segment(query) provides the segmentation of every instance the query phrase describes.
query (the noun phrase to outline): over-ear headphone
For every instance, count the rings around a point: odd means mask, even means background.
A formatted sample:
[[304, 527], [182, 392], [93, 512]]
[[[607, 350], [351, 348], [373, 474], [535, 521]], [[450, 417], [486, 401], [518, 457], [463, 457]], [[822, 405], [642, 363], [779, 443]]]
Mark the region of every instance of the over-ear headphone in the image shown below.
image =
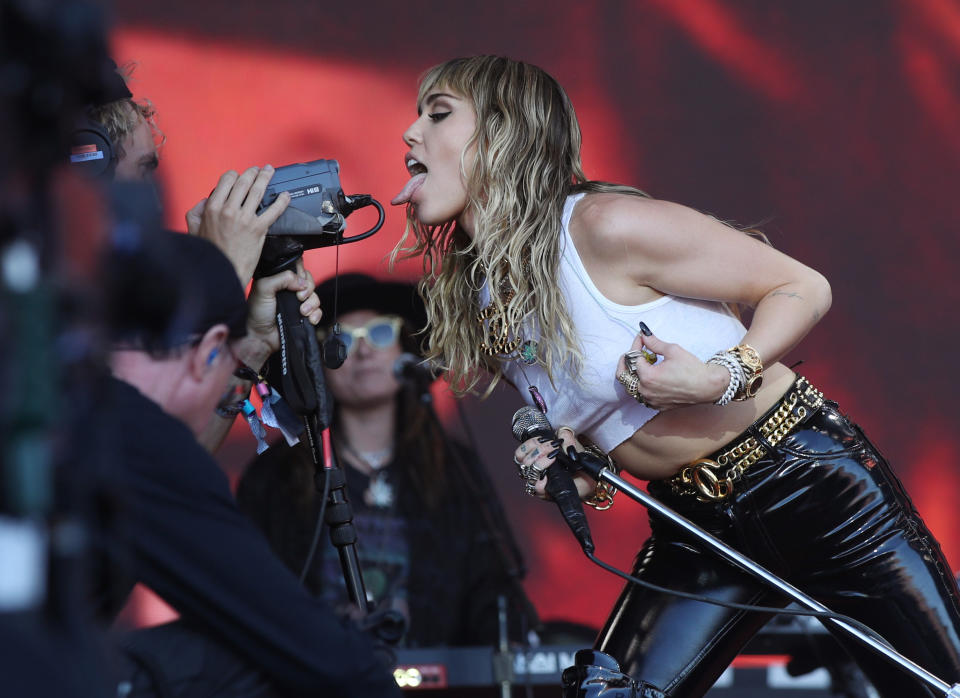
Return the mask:
[[131, 99], [132, 95], [124, 78], [119, 74], [114, 60], [106, 59], [101, 67], [104, 85], [103, 92], [97, 100], [85, 108], [83, 113], [76, 121], [71, 135], [69, 160], [81, 172], [91, 177], [101, 177], [112, 178], [118, 157], [117, 147], [113, 142], [102, 124], [93, 118], [94, 109], [122, 99]]
[[92, 178], [101, 177], [112, 178], [117, 161], [117, 151], [105, 128], [93, 118], [89, 107], [82, 117], [78, 119], [71, 137], [70, 148], [70, 161], [80, 172]]

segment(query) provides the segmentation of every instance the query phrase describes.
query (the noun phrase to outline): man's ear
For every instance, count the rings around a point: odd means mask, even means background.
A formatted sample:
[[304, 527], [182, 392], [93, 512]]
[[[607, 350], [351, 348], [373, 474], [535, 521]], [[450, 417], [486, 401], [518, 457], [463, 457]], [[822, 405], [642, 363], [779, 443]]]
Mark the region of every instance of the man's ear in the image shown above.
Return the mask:
[[227, 326], [223, 324], [218, 324], [208, 330], [203, 336], [198, 344], [194, 347], [189, 364], [191, 375], [196, 381], [201, 381], [216, 363], [222, 352], [227, 351], [226, 344], [229, 334]]

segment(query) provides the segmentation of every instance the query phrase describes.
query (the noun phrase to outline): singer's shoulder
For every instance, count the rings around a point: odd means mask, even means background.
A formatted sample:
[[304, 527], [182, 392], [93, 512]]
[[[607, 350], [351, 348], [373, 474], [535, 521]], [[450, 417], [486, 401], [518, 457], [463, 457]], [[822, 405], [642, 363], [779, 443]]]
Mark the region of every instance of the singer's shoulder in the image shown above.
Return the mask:
[[701, 219], [703, 215], [688, 207], [671, 202], [636, 195], [604, 192], [589, 194], [576, 205], [570, 220], [569, 230], [580, 255], [610, 262], [623, 261], [625, 256], [637, 253], [645, 255], [664, 244], [664, 239], [678, 228], [688, 227]]
[[691, 208], [678, 203], [630, 194], [605, 192], [588, 194], [575, 207], [570, 220], [570, 233], [579, 244], [581, 237], [585, 243], [603, 248], [620, 248], [615, 252], [622, 254], [624, 244], [633, 245], [643, 241], [644, 237], [665, 232], [680, 226], [688, 226], [701, 221], [707, 217]]
[[622, 278], [666, 292], [697, 297], [719, 298], [715, 295], [697, 296], [703, 289], [673, 288], [677, 280], [709, 275], [719, 260], [730, 261], [732, 268], [738, 268], [746, 256], [758, 254], [756, 240], [714, 217], [678, 203], [626, 194], [600, 193], [589, 195], [577, 205], [570, 222], [570, 234], [581, 258], [588, 270], [601, 269], [613, 279]]
[[603, 192], [589, 194], [575, 206], [569, 225], [569, 234], [579, 257], [595, 284], [610, 297], [632, 299], [626, 304], [636, 305], [644, 301], [633, 298], [636, 286], [646, 285], [653, 272], [649, 267], [657, 255], [657, 249], [661, 244], [662, 231], [670, 229], [673, 204], [636, 195]]

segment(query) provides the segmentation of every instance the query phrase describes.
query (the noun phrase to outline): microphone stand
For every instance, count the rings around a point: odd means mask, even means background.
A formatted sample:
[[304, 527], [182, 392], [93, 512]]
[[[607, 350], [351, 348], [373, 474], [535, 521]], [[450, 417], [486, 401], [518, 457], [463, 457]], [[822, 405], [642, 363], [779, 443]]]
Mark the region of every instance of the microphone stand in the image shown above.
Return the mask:
[[[645, 492], [609, 470], [600, 459], [580, 453], [574, 463], [595, 480], [610, 484], [650, 510], [654, 511], [697, 538], [718, 554], [740, 567], [755, 577], [775, 588], [806, 609], [822, 612], [830, 612], [829, 608], [823, 605], [713, 536]], [[950, 685], [897, 652], [879, 640], [843, 620], [823, 619], [822, 622], [829, 623], [915, 676], [948, 698], [960, 698], [960, 684]]]
[[[277, 295], [277, 323], [281, 341], [282, 393], [292, 410], [302, 417], [317, 474], [323, 472], [330, 481], [325, 520], [330, 529], [331, 542], [337, 548], [349, 597], [366, 615], [369, 610], [366, 592], [356, 547], [357, 535], [352, 523], [352, 510], [346, 494], [346, 478], [331, 452], [325, 464], [323, 443], [316, 436], [328, 428], [332, 420], [332, 401], [326, 386], [317, 338], [313, 327], [299, 312], [300, 303], [293, 291], [280, 291]], [[305, 247], [293, 238], [284, 236], [268, 236], [254, 278], [273, 275], [295, 267]]]

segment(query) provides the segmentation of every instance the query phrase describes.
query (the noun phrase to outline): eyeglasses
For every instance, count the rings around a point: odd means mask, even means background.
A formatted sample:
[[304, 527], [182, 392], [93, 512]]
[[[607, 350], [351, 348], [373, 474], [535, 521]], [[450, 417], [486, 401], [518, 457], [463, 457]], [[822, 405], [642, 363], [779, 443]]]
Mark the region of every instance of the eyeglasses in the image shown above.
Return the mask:
[[[245, 391], [241, 384], [229, 384], [218, 401], [215, 411], [218, 415], [229, 418], [240, 413], [244, 402], [249, 397], [249, 387]], [[236, 354], [229, 341], [224, 344], [225, 350], [235, 368], [232, 374], [235, 378], [255, 382], [258, 377], [255, 371], [245, 366]], [[213, 362], [215, 355], [207, 360]]]
[[[362, 326], [356, 327], [341, 325], [340, 337], [343, 342], [348, 355], [353, 351], [360, 339], [365, 339], [370, 346], [376, 349], [384, 349], [390, 347], [398, 341], [400, 328], [404, 320], [398, 316], [378, 316], [371, 319]], [[321, 339], [332, 333], [328, 330]]]

